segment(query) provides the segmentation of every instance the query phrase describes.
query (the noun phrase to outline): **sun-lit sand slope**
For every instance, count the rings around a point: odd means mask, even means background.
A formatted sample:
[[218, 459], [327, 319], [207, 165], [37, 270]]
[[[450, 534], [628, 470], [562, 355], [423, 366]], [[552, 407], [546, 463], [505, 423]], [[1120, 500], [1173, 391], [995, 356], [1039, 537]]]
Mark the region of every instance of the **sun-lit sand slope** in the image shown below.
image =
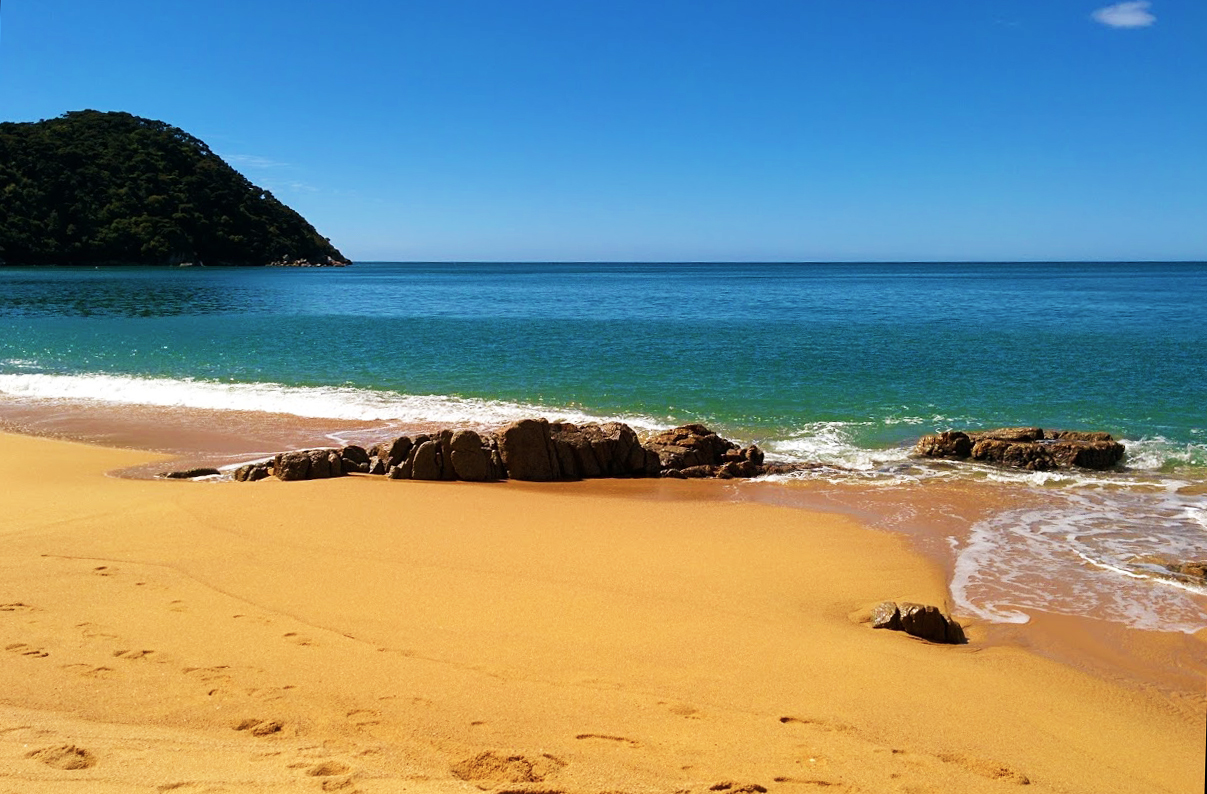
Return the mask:
[[941, 647], [865, 626], [857, 618], [886, 597], [944, 604], [943, 578], [897, 539], [834, 516], [714, 499], [717, 483], [429, 484], [356, 478], [298, 483], [191, 483], [118, 480], [102, 473], [152, 456], [14, 436], [0, 436], [0, 791], [197, 792], [348, 791], [733, 792], [756, 785], [774, 792], [1002, 792], [1020, 785], [1052, 792], [1202, 791], [1203, 718], [1157, 694], [1096, 679], [1017, 649], [979, 646], [977, 626], [967, 647]]

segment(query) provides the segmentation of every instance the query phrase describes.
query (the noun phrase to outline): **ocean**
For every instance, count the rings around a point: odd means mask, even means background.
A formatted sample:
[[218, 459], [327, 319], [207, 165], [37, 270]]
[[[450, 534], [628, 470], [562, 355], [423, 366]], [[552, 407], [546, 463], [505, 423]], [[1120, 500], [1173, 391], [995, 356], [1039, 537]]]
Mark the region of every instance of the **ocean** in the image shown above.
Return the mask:
[[[1163, 564], [1207, 557], [1207, 263], [358, 263], [348, 268], [0, 269], [0, 403], [12, 408], [97, 405], [283, 414], [331, 423], [378, 422], [382, 428], [463, 424], [496, 425], [531, 415], [580, 421], [619, 419], [643, 432], [698, 421], [741, 443], [759, 443], [770, 457], [827, 464], [787, 480], [743, 484], [747, 488], [850, 486], [888, 490], [925, 488], [928, 482], [966, 480], [1010, 492], [1012, 506], [979, 517], [951, 540], [952, 593], [960, 609], [990, 621], [1019, 622], [1034, 610], [1097, 616], [1140, 628], [1192, 632], [1207, 625], [1207, 595], [1194, 584], [1167, 577]], [[914, 460], [908, 452], [919, 435], [940, 430], [1014, 425], [1109, 431], [1126, 444], [1128, 454], [1117, 472], [1028, 473]]]

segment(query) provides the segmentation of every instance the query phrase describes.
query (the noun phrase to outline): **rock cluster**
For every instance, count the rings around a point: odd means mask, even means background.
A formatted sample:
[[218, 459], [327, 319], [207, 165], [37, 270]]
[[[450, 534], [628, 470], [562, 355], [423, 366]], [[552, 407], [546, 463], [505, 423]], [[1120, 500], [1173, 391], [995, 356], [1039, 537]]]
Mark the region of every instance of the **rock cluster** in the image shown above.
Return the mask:
[[692, 478], [745, 478], [806, 468], [798, 464], [765, 464], [762, 451], [755, 445], [743, 448], [700, 425], [689, 425], [659, 433], [643, 443], [632, 428], [620, 422], [577, 424], [528, 418], [508, 425], [495, 433], [445, 429], [430, 435], [402, 436], [366, 450], [357, 446], [278, 453], [271, 461], [246, 465], [233, 472], [236, 481], [255, 481], [272, 475], [285, 480], [320, 479], [355, 473], [385, 475], [393, 479], [487, 481], [510, 479], [533, 481], [557, 481], [602, 478], [663, 477]]
[[736, 444], [717, 435], [702, 425], [693, 424], [666, 431], [656, 435], [647, 441], [647, 449], [656, 453], [662, 475], [683, 478], [698, 478], [711, 477], [727, 479], [758, 476], [762, 471], [764, 456], [761, 450], [755, 445], [742, 449]]
[[1035, 426], [977, 431], [951, 431], [925, 436], [916, 443], [915, 452], [923, 457], [978, 461], [1034, 471], [1042, 471], [1073, 467], [1100, 470], [1111, 468], [1123, 458], [1125, 448], [1108, 433], [1053, 430], [1046, 431]]
[[871, 627], [901, 631], [931, 642], [943, 644], [963, 644], [967, 642], [962, 627], [953, 619], [945, 615], [935, 606], [904, 602], [900, 604], [886, 601], [878, 605], [872, 613]]

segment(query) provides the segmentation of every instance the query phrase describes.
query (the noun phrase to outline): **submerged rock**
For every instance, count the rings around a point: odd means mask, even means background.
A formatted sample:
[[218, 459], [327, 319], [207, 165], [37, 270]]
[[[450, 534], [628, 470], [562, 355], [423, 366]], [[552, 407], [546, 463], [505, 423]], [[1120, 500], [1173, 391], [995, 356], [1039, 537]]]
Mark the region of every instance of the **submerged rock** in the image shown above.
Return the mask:
[[192, 479], [201, 477], [218, 475], [222, 473], [218, 469], [210, 467], [201, 467], [184, 470], [161, 473], [161, 477], [172, 479]]

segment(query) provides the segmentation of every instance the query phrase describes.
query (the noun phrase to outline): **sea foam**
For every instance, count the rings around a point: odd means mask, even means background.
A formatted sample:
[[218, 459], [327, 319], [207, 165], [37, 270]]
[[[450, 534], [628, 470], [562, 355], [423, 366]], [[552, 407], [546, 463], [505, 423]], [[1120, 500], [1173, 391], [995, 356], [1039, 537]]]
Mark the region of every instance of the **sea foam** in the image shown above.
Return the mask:
[[200, 409], [250, 411], [293, 415], [306, 418], [361, 421], [389, 420], [404, 423], [472, 424], [497, 425], [528, 417], [542, 416], [579, 423], [595, 421], [623, 421], [640, 430], [656, 430], [666, 426], [649, 417], [636, 415], [598, 416], [572, 408], [447, 395], [414, 395], [352, 387], [322, 386], [291, 386], [275, 383], [243, 383], [188, 379], [150, 378], [103, 374], [60, 375], [46, 374], [0, 374], [0, 395], [18, 399], [90, 401], [111, 404]]

